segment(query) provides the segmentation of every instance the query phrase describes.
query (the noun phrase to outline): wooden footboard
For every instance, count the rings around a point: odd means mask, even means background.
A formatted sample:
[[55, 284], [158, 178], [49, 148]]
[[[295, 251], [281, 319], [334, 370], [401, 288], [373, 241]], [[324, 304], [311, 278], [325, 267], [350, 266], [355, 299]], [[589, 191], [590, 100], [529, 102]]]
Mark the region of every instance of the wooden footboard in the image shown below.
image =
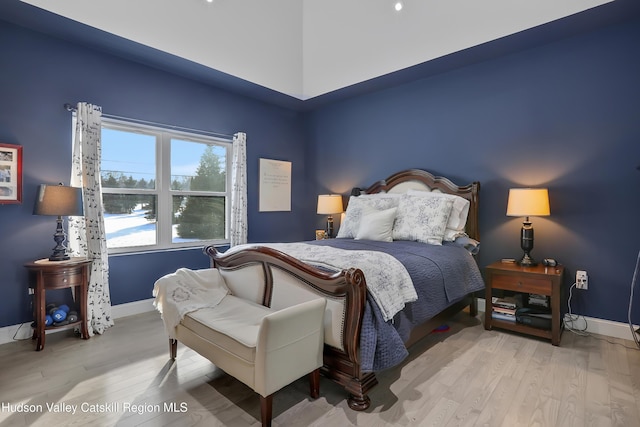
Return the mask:
[[378, 383], [373, 373], [363, 373], [361, 369], [359, 344], [366, 297], [366, 283], [362, 271], [358, 269], [350, 269], [335, 273], [330, 273], [317, 269], [275, 249], [257, 246], [228, 254], [220, 253], [212, 246], [206, 246], [203, 251], [211, 258], [211, 265], [221, 271], [233, 293], [243, 293], [245, 297], [252, 298], [258, 303], [271, 307], [281, 302], [273, 295], [279, 295], [283, 298], [309, 298], [319, 295], [327, 298], [327, 319], [325, 325], [325, 342], [323, 374], [344, 387], [349, 394], [348, 401], [350, 407], [355, 410], [363, 410], [369, 407], [370, 401], [367, 392]]
[[[325, 342], [322, 372], [324, 376], [339, 384], [348, 392], [348, 407], [359, 411], [367, 409], [370, 405], [368, 393], [378, 382], [373, 372], [362, 372], [360, 354], [360, 337], [366, 298], [366, 284], [364, 275], [360, 269], [349, 269], [333, 274], [317, 269], [275, 249], [259, 246], [250, 247], [228, 254], [219, 253], [212, 245], [203, 249], [211, 259], [212, 266], [220, 270], [232, 292], [267, 306], [276, 308], [282, 298], [295, 299], [313, 298], [321, 295], [327, 299], [327, 312], [325, 318]], [[450, 307], [413, 331], [407, 343], [408, 347], [427, 335], [454, 314], [469, 304], [474, 316], [475, 298], [469, 297]], [[291, 300], [284, 303], [291, 304]]]

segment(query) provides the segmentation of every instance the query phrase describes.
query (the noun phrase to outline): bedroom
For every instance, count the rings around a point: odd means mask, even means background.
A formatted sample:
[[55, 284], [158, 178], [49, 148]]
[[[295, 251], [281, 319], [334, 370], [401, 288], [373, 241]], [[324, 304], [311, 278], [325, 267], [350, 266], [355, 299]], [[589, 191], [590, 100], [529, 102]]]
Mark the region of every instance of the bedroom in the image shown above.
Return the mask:
[[[535, 256], [556, 258], [570, 270], [588, 269], [591, 288], [576, 297], [574, 311], [589, 317], [600, 331], [629, 333], [625, 323], [639, 232], [633, 227], [640, 201], [635, 196], [640, 179], [640, 152], [638, 120], [640, 62], [636, 50], [640, 36], [638, 11], [614, 19], [608, 14], [587, 30], [508, 54], [496, 53], [479, 62], [468, 59], [460, 66], [440, 73], [423, 75], [414, 81], [302, 109], [251, 98], [228, 89], [214, 87], [97, 50], [60, 40], [6, 21], [0, 22], [0, 48], [3, 53], [0, 142], [25, 146], [24, 204], [1, 206], [0, 221], [3, 237], [0, 260], [3, 298], [0, 302], [0, 327], [9, 342], [18, 324], [31, 321], [24, 263], [47, 255], [51, 245], [50, 221], [30, 215], [37, 183], [69, 180], [70, 119], [62, 104], [84, 99], [96, 102], [120, 115], [228, 133], [242, 129], [248, 136], [248, 162], [257, 168], [258, 158], [281, 158], [293, 162], [292, 212], [261, 215], [255, 205], [249, 212], [251, 241], [291, 241], [304, 239], [322, 225], [322, 217], [315, 214], [315, 195], [329, 192], [348, 193], [352, 186], [365, 186], [398, 170], [416, 166], [451, 178], [461, 185], [476, 179], [483, 185], [480, 214], [482, 249], [478, 261], [481, 268], [499, 258], [518, 256], [520, 220], [504, 215], [508, 188], [519, 185], [547, 185], [551, 193], [551, 216], [537, 219]], [[198, 250], [111, 258], [111, 302], [125, 311], [139, 301], [148, 301], [155, 278], [182, 266], [197, 268], [208, 264]], [[257, 175], [250, 173], [249, 200], [257, 200]], [[79, 65], [86, 71], [82, 74], [73, 73]]]

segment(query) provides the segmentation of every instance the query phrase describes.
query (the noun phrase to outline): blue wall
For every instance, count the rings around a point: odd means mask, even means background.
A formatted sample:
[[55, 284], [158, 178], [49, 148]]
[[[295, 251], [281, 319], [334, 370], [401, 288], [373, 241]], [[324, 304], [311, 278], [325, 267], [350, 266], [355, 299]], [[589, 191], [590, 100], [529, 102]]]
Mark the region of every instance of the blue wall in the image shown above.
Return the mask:
[[[631, 282], [637, 253], [640, 248], [640, 230], [637, 225], [640, 200], [640, 117], [640, 21], [633, 20], [527, 50], [478, 63], [403, 85], [331, 104], [309, 114], [307, 130], [315, 166], [309, 165], [314, 183], [336, 192], [344, 192], [354, 186], [366, 186], [399, 170], [412, 167], [422, 168], [451, 177], [461, 186], [475, 180], [481, 181], [480, 213], [481, 249], [479, 262], [482, 267], [502, 257], [520, 257], [519, 235], [522, 219], [505, 217], [509, 187], [546, 186], [550, 191], [551, 217], [533, 218], [536, 237], [533, 256], [537, 258], [553, 257], [565, 264], [568, 274], [566, 286], [573, 283], [576, 269], [587, 269], [590, 279], [589, 290], [576, 293], [572, 304], [574, 311], [589, 316], [617, 321], [626, 321]], [[640, 311], [637, 307], [634, 321], [639, 323]]]
[[[249, 197], [249, 238], [253, 241], [302, 239], [310, 227], [303, 227], [298, 218], [309, 214], [305, 176], [305, 147], [301, 113], [240, 96], [126, 60], [55, 39], [0, 21], [0, 51], [3, 55], [0, 77], [0, 142], [23, 145], [24, 159], [24, 202], [20, 205], [0, 205], [0, 290], [0, 327], [31, 321], [30, 298], [27, 294], [27, 273], [23, 263], [48, 256], [54, 245], [55, 218], [32, 216], [37, 185], [41, 183], [69, 182], [71, 147], [71, 114], [63, 109], [63, 104], [85, 101], [103, 106], [103, 113], [228, 134], [243, 131], [247, 133], [247, 150]], [[117, 304], [150, 298], [153, 284], [158, 277], [179, 267], [200, 267], [208, 265], [208, 260], [199, 249], [151, 254], [111, 257], [110, 265], [112, 303]], [[258, 169], [259, 157], [292, 161], [292, 212], [258, 213]]]
[[[0, 52], [4, 52], [0, 74], [0, 141], [24, 146], [24, 204], [0, 206], [0, 327], [31, 321], [25, 262], [48, 256], [52, 248], [53, 218], [30, 215], [37, 184], [69, 180], [71, 140], [70, 115], [61, 105], [82, 100], [102, 105], [105, 113], [230, 134], [242, 130], [248, 134], [249, 198], [249, 237], [251, 241], [288, 241], [312, 238], [312, 229], [322, 226], [322, 217], [314, 214], [315, 195], [326, 192], [348, 193], [353, 186], [366, 186], [397, 171], [415, 166], [448, 176], [461, 185], [477, 179], [482, 183], [480, 218], [482, 246], [479, 262], [482, 267], [496, 259], [521, 255], [518, 237], [522, 219], [505, 217], [508, 188], [518, 186], [547, 186], [550, 190], [552, 216], [533, 220], [536, 233], [535, 258], [555, 257], [568, 267], [567, 286], [578, 268], [589, 270], [590, 290], [575, 294], [574, 310], [584, 315], [617, 321], [626, 321], [630, 283], [640, 240], [635, 221], [639, 210], [640, 160], [640, 21], [619, 23], [539, 47], [469, 65], [401, 85], [327, 103], [307, 103], [305, 112], [242, 96], [131, 61], [59, 40], [0, 21]], [[199, 249], [110, 257], [112, 303], [119, 304], [149, 298], [155, 279], [182, 266], [194, 268], [208, 265]], [[288, 213], [258, 213], [258, 161], [261, 157], [293, 161], [292, 211]]]

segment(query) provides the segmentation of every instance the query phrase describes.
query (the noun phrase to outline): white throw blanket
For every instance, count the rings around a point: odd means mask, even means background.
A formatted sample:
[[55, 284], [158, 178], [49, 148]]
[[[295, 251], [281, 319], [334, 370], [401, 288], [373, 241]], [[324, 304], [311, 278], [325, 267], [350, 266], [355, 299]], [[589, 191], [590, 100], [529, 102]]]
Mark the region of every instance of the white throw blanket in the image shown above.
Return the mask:
[[234, 246], [225, 253], [231, 253], [248, 247], [265, 246], [281, 251], [308, 264], [326, 267], [335, 270], [345, 269], [354, 267], [362, 270], [365, 276], [368, 290], [378, 305], [385, 321], [392, 319], [395, 315], [405, 307], [405, 303], [417, 301], [417, 294], [410, 276], [405, 267], [396, 258], [383, 252], [360, 250], [347, 250], [324, 246], [319, 246], [302, 243], [270, 243], [268, 244], [250, 244]]
[[192, 312], [201, 308], [217, 306], [229, 292], [225, 282], [218, 270], [213, 268], [197, 270], [181, 268], [174, 273], [166, 275], [156, 281], [153, 288], [154, 305], [161, 314], [165, 327], [170, 338], [175, 340], [175, 328], [188, 312]]

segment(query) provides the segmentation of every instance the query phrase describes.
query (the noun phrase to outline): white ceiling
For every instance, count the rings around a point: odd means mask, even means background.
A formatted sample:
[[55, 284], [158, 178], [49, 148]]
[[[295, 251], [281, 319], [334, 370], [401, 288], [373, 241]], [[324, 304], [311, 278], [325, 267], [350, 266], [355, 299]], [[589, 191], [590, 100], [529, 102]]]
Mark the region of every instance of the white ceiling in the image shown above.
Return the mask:
[[305, 100], [509, 35], [613, 1], [605, 0], [403, 0], [404, 8], [399, 13], [394, 10], [394, 0], [214, 0], [210, 3], [203, 0], [33, 0], [21, 1], [96, 28], [294, 97]]

